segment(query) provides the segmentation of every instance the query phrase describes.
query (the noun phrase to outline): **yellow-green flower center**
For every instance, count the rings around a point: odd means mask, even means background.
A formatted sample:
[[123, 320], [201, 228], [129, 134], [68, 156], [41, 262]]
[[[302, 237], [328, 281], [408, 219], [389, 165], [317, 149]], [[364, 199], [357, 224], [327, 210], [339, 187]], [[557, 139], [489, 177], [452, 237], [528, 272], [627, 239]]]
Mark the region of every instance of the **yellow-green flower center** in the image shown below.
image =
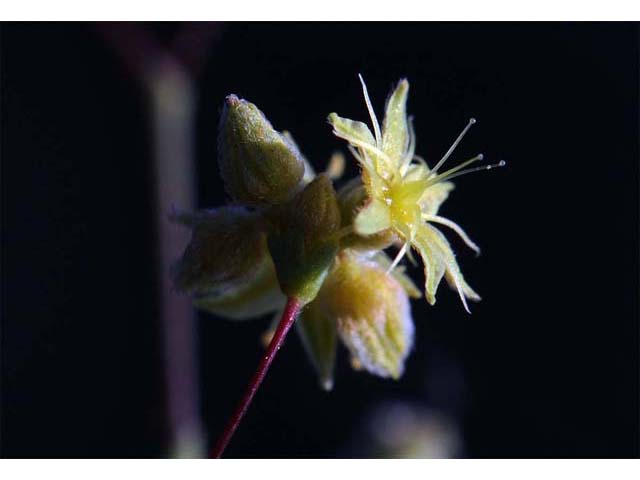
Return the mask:
[[417, 191], [411, 183], [404, 183], [400, 180], [392, 183], [385, 188], [382, 193], [382, 197], [385, 203], [389, 206], [391, 219], [393, 225], [405, 238], [405, 240], [410, 240], [421, 221], [421, 210], [417, 199], [422, 195], [423, 191]]

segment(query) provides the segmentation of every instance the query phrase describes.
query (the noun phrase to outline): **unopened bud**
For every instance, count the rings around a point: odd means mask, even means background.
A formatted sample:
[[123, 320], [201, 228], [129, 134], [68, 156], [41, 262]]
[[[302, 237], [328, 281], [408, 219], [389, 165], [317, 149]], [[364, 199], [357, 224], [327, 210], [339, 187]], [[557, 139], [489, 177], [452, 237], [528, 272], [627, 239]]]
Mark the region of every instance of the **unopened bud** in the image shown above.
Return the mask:
[[235, 202], [246, 205], [258, 206], [279, 205], [292, 198], [300, 188], [305, 169], [303, 158], [294, 143], [274, 129], [263, 113], [254, 104], [230, 94], [226, 99], [219, 130], [219, 168], [228, 192]]
[[174, 265], [172, 273], [175, 286], [177, 290], [198, 294], [224, 291], [236, 287], [250, 279], [268, 255], [266, 247], [266, 241], [261, 219], [256, 215], [241, 207], [225, 207], [214, 210], [201, 212], [187, 217], [183, 214], [175, 219], [193, 228], [191, 240], [180, 260]]
[[337, 319], [337, 325], [339, 336], [348, 348], [355, 362], [371, 373], [384, 377], [399, 378], [402, 374], [405, 360], [412, 346], [414, 329], [407, 292], [399, 282], [391, 275], [387, 275], [384, 269], [367, 257], [345, 252], [339, 256], [318, 297], [327, 314]]

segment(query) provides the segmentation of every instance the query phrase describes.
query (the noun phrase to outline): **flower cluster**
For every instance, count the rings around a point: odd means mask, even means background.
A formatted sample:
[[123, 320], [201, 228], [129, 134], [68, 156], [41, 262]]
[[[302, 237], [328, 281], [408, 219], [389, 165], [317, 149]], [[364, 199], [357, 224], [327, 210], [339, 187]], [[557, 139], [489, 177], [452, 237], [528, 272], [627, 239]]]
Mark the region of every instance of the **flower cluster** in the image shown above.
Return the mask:
[[[442, 159], [431, 168], [415, 152], [415, 134], [406, 110], [409, 83], [402, 79], [387, 100], [382, 128], [378, 123], [363, 81], [363, 89], [374, 133], [363, 123], [331, 114], [328, 119], [335, 134], [349, 143], [348, 147], [361, 168], [361, 175], [334, 191], [333, 182], [341, 176], [345, 160], [341, 154], [333, 154], [326, 171], [317, 175], [288, 132], [278, 132], [256, 106], [231, 94], [226, 100], [219, 131], [219, 168], [232, 204], [215, 209], [194, 213], [174, 212], [172, 219], [193, 229], [191, 241], [172, 271], [176, 289], [193, 294], [196, 307], [237, 321], [275, 312], [274, 324], [264, 339], [268, 341], [288, 297], [305, 305], [295, 326], [325, 389], [331, 389], [338, 338], [349, 350], [353, 367], [376, 375], [397, 379], [402, 375], [405, 360], [412, 347], [414, 330], [409, 298], [421, 298], [421, 292], [404, 272], [400, 260], [414, 248], [424, 263], [426, 301], [434, 305], [437, 288], [443, 277], [458, 292], [466, 310], [468, 301], [481, 299], [464, 279], [448, 241], [434, 224], [452, 228], [472, 250], [480, 251], [457, 224], [437, 214], [440, 206], [453, 188], [451, 178], [474, 169], [462, 169], [483, 157], [479, 155], [445, 172], [439, 171], [474, 120], [470, 122]], [[384, 251], [393, 245], [400, 250], [393, 261]]]

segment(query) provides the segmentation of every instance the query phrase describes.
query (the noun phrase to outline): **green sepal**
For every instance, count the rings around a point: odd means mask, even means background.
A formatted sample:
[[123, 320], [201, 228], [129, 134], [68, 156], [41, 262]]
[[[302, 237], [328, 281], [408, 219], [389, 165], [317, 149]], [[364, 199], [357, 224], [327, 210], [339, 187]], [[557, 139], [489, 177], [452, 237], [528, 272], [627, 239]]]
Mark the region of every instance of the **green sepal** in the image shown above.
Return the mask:
[[194, 306], [199, 309], [228, 319], [237, 320], [251, 319], [275, 311], [285, 305], [286, 299], [280, 290], [271, 259], [267, 255], [264, 262], [256, 268], [254, 276], [243, 284], [223, 291], [213, 291], [197, 296], [194, 300]]
[[318, 375], [318, 379], [320, 384], [323, 389], [328, 391], [333, 388], [333, 375], [335, 363], [337, 343], [337, 326], [335, 318], [328, 316], [321, 303], [316, 299], [308, 304], [302, 312], [298, 321], [296, 322], [297, 330], [307, 353]]
[[286, 296], [296, 298], [305, 305], [315, 298], [325, 278], [338, 250], [338, 241], [330, 239], [322, 242], [318, 242], [309, 249], [305, 244], [304, 237], [300, 232], [288, 231], [282, 234], [271, 234], [268, 239], [268, 246], [276, 268], [276, 272], [281, 290]]
[[340, 214], [335, 193], [329, 179], [324, 175], [320, 175], [311, 182], [288, 204], [279, 211], [274, 226], [268, 237], [268, 244], [282, 292], [288, 297], [296, 298], [305, 304], [313, 300], [322, 284], [338, 250], [338, 239], [336, 234], [340, 226]]

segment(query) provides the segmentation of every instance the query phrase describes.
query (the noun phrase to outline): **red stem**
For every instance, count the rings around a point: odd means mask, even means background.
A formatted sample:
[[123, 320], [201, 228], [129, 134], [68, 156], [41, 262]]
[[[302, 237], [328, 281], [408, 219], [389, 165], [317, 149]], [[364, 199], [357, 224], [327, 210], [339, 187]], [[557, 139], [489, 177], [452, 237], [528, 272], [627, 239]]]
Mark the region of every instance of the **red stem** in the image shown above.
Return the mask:
[[220, 458], [224, 452], [231, 438], [237, 429], [249, 406], [254, 396], [261, 384], [277, 352], [280, 348], [289, 330], [294, 323], [302, 307], [300, 301], [294, 298], [289, 298], [286, 305], [281, 319], [266, 352], [265, 356], [261, 359], [260, 363], [245, 392], [223, 432], [211, 452], [211, 458]]

